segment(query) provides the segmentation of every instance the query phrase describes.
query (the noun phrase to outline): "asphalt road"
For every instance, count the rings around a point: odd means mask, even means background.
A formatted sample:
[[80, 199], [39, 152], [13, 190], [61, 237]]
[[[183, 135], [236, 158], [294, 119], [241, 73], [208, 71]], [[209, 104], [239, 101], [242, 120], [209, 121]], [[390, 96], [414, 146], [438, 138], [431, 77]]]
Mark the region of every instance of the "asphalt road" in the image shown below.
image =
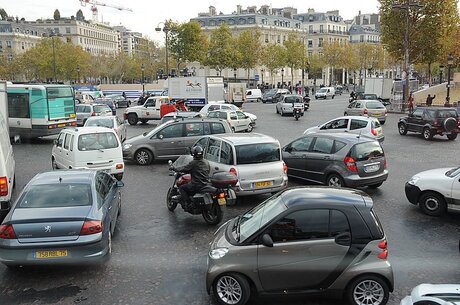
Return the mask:
[[[166, 192], [173, 179], [169, 176], [167, 162], [157, 162], [149, 166], [143, 167], [130, 163], [126, 165], [123, 208], [113, 240], [113, 257], [106, 265], [89, 267], [23, 268], [12, 272], [0, 265], [0, 304], [215, 304], [205, 291], [205, 277], [207, 249], [215, 228], [207, 226], [201, 216], [193, 216], [185, 213], [179, 208], [173, 213], [169, 212], [165, 205]], [[460, 140], [449, 141], [445, 138], [436, 137], [433, 141], [427, 142], [417, 135], [400, 136], [395, 125], [400, 115], [390, 114], [383, 128], [386, 138], [383, 144], [387, 158], [390, 175], [388, 180], [377, 190], [362, 189], [372, 196], [376, 211], [382, 223], [388, 239], [389, 249], [389, 259], [393, 266], [396, 286], [388, 304], [399, 304], [400, 299], [409, 293], [412, 287], [424, 282], [437, 283], [460, 283], [459, 260], [459, 215], [449, 215], [439, 218], [426, 217], [404, 197], [404, 182], [414, 174], [425, 169], [458, 165]], [[298, 122], [291, 117], [281, 117], [275, 113], [275, 106], [270, 104], [250, 103], [244, 105], [244, 110], [256, 114], [258, 118], [257, 126], [253, 132], [264, 133], [275, 137], [284, 145], [300, 135], [306, 128], [343, 114], [348, 98], [343, 96], [332, 100], [312, 102], [311, 109]], [[37, 173], [51, 169], [50, 155], [53, 137], [14, 146], [17, 168], [17, 188], [14, 195]], [[300, 297], [265, 297], [252, 300], [250, 304], [343, 304], [345, 301]], [[263, 200], [266, 195], [242, 199], [234, 206], [225, 208], [224, 221], [247, 210]], [[151, 129], [153, 124], [129, 126], [128, 136], [133, 136]], [[290, 180], [290, 185], [298, 185], [303, 183]], [[118, 109], [120, 116], [124, 109]]]

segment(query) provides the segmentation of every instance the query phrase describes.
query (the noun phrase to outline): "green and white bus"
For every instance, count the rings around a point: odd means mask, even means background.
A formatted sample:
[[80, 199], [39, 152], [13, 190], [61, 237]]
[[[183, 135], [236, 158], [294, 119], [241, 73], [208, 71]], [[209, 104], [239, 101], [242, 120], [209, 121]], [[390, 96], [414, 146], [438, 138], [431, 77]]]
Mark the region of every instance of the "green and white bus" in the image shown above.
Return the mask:
[[57, 134], [64, 128], [70, 126], [76, 126], [75, 103], [73, 88], [71, 86], [50, 84], [12, 84], [7, 86], [9, 127], [11, 137], [18, 135], [22, 137], [31, 138], [39, 137]]

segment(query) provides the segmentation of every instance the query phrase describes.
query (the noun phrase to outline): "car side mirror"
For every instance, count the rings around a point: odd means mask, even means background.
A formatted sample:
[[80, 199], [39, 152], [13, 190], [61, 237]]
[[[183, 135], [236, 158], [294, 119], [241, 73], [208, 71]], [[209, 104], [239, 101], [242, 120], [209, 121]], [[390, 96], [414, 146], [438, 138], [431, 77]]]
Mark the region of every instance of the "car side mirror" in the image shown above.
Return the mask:
[[124, 187], [124, 185], [123, 181], [117, 181], [116, 184], [116, 186], [120, 188], [123, 187]]
[[291, 153], [293, 149], [292, 150], [292, 146], [287, 146], [285, 149], [286, 152]]
[[336, 244], [346, 246], [350, 246], [351, 244], [351, 236], [349, 232], [343, 232], [345, 233], [338, 234], [335, 238], [335, 240], [334, 240]]
[[262, 246], [263, 245], [267, 247], [273, 247], [273, 243], [274, 244], [272, 239], [270, 235], [268, 234], [264, 234], [261, 239]]

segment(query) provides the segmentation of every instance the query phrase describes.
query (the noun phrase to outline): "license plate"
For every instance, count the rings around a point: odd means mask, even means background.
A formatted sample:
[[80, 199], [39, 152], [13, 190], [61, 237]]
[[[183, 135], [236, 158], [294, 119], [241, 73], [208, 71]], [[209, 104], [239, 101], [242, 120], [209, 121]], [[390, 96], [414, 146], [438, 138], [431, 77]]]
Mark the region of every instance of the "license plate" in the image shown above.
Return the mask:
[[70, 114], [69, 117], [71, 118], [75, 118], [75, 114]]
[[38, 259], [59, 258], [62, 257], [67, 257], [68, 255], [68, 250], [47, 250], [45, 251], [36, 251], [35, 256]]
[[375, 113], [371, 114], [371, 116], [376, 117], [382, 116], [382, 113]]
[[273, 185], [273, 181], [263, 181], [259, 182], [255, 182], [254, 184], [254, 187], [257, 188], [272, 186]]
[[372, 165], [370, 166], [366, 166], [364, 169], [365, 172], [368, 173], [374, 172], [379, 170], [380, 166], [381, 165]]
[[224, 198], [219, 198], [218, 200], [218, 204], [221, 206], [226, 204], [226, 199]]
[[66, 125], [64, 122], [63, 124], [59, 124], [56, 126], [61, 127], [65, 127]]

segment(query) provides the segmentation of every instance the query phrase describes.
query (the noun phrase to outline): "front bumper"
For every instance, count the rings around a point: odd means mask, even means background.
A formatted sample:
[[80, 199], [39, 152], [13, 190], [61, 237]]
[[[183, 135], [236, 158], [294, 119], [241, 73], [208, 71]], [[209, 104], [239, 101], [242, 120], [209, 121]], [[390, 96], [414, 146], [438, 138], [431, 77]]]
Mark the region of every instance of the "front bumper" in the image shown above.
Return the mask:
[[405, 193], [408, 200], [410, 202], [415, 205], [419, 204], [418, 203], [418, 200], [421, 192], [420, 188], [414, 185], [412, 185], [406, 182], [405, 187]]
[[122, 151], [123, 157], [123, 159], [132, 160], [134, 160], [134, 150], [132, 149], [127, 149], [129, 150], [124, 150]]
[[388, 171], [384, 169], [383, 173], [374, 176], [366, 177], [362, 177], [357, 174], [352, 175], [344, 178], [345, 183], [347, 187], [349, 187], [353, 188], [371, 185], [378, 184], [383, 182], [387, 180], [388, 175]]

